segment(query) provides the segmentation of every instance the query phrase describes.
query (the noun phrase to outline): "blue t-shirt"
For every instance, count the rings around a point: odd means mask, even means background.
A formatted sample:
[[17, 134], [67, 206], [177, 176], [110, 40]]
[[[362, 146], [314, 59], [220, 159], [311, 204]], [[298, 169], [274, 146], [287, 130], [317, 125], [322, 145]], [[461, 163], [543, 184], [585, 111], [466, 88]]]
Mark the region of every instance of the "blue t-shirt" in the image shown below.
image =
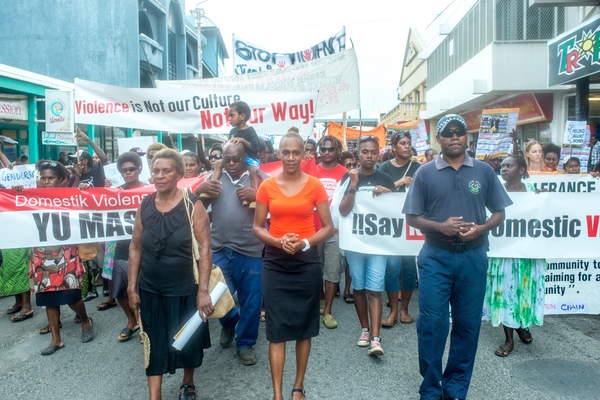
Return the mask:
[[[418, 169], [413, 178], [403, 209], [403, 214], [421, 216], [429, 220], [442, 223], [451, 217], [458, 217], [462, 216], [464, 221], [473, 222], [479, 226], [487, 220], [486, 207], [491, 213], [500, 211], [513, 203], [491, 167], [486, 163], [473, 159], [465, 152], [465, 160], [457, 171], [445, 161], [442, 154], [433, 162], [428, 163]], [[438, 232], [422, 232], [429, 236], [446, 240], [455, 240], [459, 237], [448, 237]]]

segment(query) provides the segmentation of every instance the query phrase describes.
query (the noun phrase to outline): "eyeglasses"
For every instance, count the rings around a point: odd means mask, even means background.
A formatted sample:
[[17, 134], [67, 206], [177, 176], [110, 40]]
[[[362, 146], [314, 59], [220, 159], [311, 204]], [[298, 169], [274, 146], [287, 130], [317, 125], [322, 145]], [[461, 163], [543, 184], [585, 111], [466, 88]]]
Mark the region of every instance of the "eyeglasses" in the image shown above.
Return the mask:
[[209, 160], [214, 160], [212, 159], [219, 160], [223, 158], [222, 154], [214, 154], [209, 156]]
[[366, 136], [362, 136], [359, 138], [359, 142], [361, 142], [369, 140], [373, 140], [377, 142], [379, 142], [379, 140], [378, 136], [372, 135], [364, 135]]
[[322, 153], [326, 153], [330, 152], [331, 153], [335, 152], [335, 147], [319, 147], [319, 151]]
[[467, 134], [466, 130], [462, 128], [457, 128], [455, 129], [446, 129], [439, 133], [440, 136], [444, 138], [451, 138], [456, 134], [459, 138]]
[[130, 167], [126, 168], [123, 168], [120, 170], [121, 174], [132, 173], [138, 170], [140, 168], [136, 167]]
[[357, 167], [357, 163], [349, 163], [345, 164], [345, 166], [347, 169], [352, 169]]
[[51, 167], [57, 167], [58, 164], [55, 162], [46, 161], [44, 162], [43, 162], [39, 165], [44, 166], [49, 165]]
[[243, 160], [245, 160], [245, 158], [241, 156], [237, 156], [239, 157], [223, 157], [223, 163], [227, 164], [231, 162], [235, 163], [239, 163]]

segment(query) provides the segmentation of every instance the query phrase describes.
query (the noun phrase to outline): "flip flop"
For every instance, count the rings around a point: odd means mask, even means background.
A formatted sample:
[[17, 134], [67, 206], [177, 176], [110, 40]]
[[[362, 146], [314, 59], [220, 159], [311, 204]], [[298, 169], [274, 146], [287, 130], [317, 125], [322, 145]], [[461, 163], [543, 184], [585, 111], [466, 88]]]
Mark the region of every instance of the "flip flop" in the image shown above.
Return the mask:
[[266, 320], [266, 315], [265, 311], [261, 311], [260, 317], [260, 321], [263, 322], [267, 321]]
[[20, 311], [13, 315], [13, 317], [11, 317], [11, 321], [14, 322], [20, 322], [29, 319], [33, 317], [33, 310], [28, 313], [23, 313]]
[[400, 322], [403, 324], [410, 324], [414, 323], [414, 320], [412, 316], [410, 315], [408, 315], [408, 316], [404, 318], [401, 315], [400, 318]]
[[94, 337], [94, 327], [92, 318], [89, 318], [90, 324], [89, 328], [87, 331], [83, 331], [82, 334], [81, 339], [82, 343], [86, 343], [91, 341]]
[[107, 309], [113, 308], [117, 306], [116, 302], [111, 303], [109, 302], [103, 302], [97, 305], [97, 309], [100, 311], [109, 310]]
[[[44, 335], [50, 333], [51, 331], [49, 324], [47, 324], [47, 325], [40, 329], [39, 332], [40, 335]], [[62, 322], [59, 322], [59, 329], [62, 328]]]
[[398, 319], [395, 319], [391, 322], [389, 322], [389, 318], [383, 321], [382, 320], [381, 326], [385, 328], [391, 328], [397, 324], [398, 323]]
[[522, 343], [526, 344], [530, 344], [533, 342], [533, 338], [531, 333], [528, 328], [520, 328], [515, 330], [520, 339]]
[[506, 357], [512, 353], [513, 349], [507, 349], [502, 346], [504, 345], [502, 345], [495, 351], [495, 355], [499, 357]]
[[349, 304], [353, 304], [354, 302], [354, 298], [352, 293], [345, 293], [343, 297], [344, 301]]
[[50, 355], [55, 353], [57, 351], [64, 348], [66, 346], [64, 344], [60, 345], [48, 346], [41, 351], [41, 355], [44, 356]]
[[133, 337], [134, 333], [138, 331], [140, 326], [136, 326], [132, 329], [128, 328], [124, 328], [119, 335], [118, 340], [121, 342], [125, 342], [129, 340]]
[[14, 314], [22, 310], [22, 306], [16, 304], [7, 309], [6, 314], [10, 315], [13, 314]]

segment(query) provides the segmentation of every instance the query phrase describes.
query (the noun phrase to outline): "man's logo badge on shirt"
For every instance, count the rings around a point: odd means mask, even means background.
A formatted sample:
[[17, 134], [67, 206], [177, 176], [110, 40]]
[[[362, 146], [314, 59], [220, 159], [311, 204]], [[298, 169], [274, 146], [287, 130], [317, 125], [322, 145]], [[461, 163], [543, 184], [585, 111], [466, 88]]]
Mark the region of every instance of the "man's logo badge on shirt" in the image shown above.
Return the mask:
[[474, 194], [478, 194], [480, 192], [481, 188], [481, 184], [477, 181], [474, 180], [469, 182], [469, 191]]

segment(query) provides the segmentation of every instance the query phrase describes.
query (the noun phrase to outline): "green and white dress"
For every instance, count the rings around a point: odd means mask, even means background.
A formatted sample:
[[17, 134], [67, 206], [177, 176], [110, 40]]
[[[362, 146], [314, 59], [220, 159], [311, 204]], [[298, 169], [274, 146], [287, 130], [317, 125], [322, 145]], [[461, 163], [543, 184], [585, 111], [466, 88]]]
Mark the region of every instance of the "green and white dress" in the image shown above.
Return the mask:
[[0, 297], [20, 294], [30, 290], [29, 277], [30, 248], [16, 249], [6, 249], [2, 250], [3, 258], [2, 264], [0, 266]]
[[[546, 259], [528, 259], [498, 258], [490, 257], [488, 263], [487, 283], [484, 307], [493, 327], [501, 325], [516, 329], [521, 328], [529, 328], [534, 324], [539, 326], [543, 325], [545, 292], [545, 281]], [[534, 187], [526, 184], [528, 192], [535, 191]]]

